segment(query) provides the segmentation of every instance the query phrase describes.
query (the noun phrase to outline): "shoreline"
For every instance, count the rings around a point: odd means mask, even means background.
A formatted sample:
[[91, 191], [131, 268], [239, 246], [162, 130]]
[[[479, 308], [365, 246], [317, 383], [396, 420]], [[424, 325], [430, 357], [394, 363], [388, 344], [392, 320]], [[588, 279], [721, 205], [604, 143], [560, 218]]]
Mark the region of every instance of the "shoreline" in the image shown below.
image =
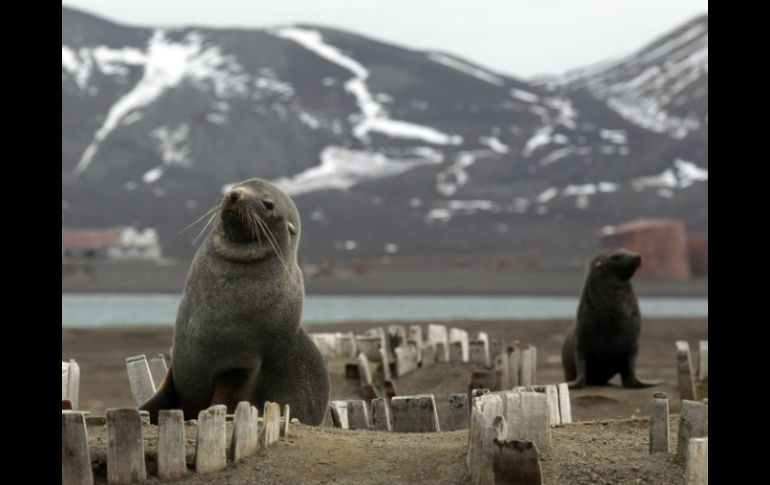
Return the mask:
[[[379, 267], [357, 273], [352, 271], [333, 275], [304, 276], [305, 295], [332, 296], [347, 296], [351, 295], [372, 296], [376, 295], [391, 296], [526, 296], [579, 297], [585, 277], [584, 271], [570, 268], [534, 270], [530, 269], [493, 269], [479, 265], [458, 267]], [[62, 275], [62, 294], [101, 293], [119, 294], [132, 293], [161, 294], [181, 294], [189, 265], [179, 262], [165, 266], [119, 264], [95, 266], [88, 272], [72, 274], [68, 273]], [[708, 277], [701, 277], [685, 281], [632, 280], [636, 294], [643, 297], [708, 297]]]
[[[470, 327], [505, 326], [533, 325], [570, 324], [574, 323], [575, 318], [563, 317], [525, 318], [480, 318], [461, 318], [405, 319], [401, 320], [395, 319], [364, 320], [358, 319], [330, 321], [301, 322], [300, 327], [310, 333], [342, 332], [357, 331], [380, 326], [399, 325], [415, 325], [426, 326], [430, 324], [437, 324], [462, 328]], [[175, 325], [174, 321], [165, 323], [111, 324], [96, 326], [86, 326], [75, 324], [62, 326], [62, 332], [74, 331], [117, 332], [156, 332], [166, 330], [172, 330]], [[708, 322], [708, 317], [696, 316], [676, 316], [646, 317], [642, 316], [642, 326], [647, 322], [654, 324], [664, 321], [668, 324], [690, 324], [694, 321]]]

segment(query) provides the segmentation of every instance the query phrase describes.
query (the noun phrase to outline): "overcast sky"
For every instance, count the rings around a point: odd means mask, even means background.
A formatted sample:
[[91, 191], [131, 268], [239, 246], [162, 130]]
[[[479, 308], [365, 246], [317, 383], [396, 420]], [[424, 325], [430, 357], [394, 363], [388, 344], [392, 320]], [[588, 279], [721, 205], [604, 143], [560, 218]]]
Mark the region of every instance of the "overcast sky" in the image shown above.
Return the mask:
[[163, 26], [260, 27], [298, 22], [319, 24], [351, 31], [412, 48], [443, 50], [466, 58], [493, 70], [520, 77], [559, 73], [569, 69], [629, 53], [671, 29], [698, 15], [708, 12], [708, 0], [332, 0], [66, 0], [63, 5], [75, 7], [117, 22], [140, 26]]

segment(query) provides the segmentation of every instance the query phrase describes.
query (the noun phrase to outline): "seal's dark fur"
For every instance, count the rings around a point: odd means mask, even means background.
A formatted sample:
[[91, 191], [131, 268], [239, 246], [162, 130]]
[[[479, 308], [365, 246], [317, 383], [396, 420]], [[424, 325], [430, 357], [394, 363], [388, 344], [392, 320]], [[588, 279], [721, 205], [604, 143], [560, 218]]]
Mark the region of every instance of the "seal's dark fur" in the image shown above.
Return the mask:
[[300, 325], [304, 294], [303, 278], [297, 262], [297, 251], [300, 233], [299, 214], [292, 200], [275, 185], [260, 179], [250, 179], [235, 186], [226, 194], [218, 209], [219, 218], [216, 226], [196, 253], [189, 272], [178, 311], [174, 335], [170, 370], [156, 394], [140, 408], [150, 411], [152, 421], [156, 422], [158, 409], [182, 408], [186, 419], [197, 419], [198, 412], [214, 404], [225, 404], [231, 414], [239, 401], [250, 401], [261, 411], [265, 400], [291, 405], [291, 415], [306, 424], [318, 425], [323, 421], [329, 398], [329, 377], [322, 355]]
[[637, 379], [635, 372], [635, 362], [641, 325], [640, 313], [636, 296], [629, 280], [641, 264], [641, 256], [625, 250], [609, 250], [599, 254], [590, 261], [577, 314], [577, 321], [568, 331], [562, 350], [562, 361], [566, 379], [573, 388], [588, 385], [607, 385], [607, 381], [620, 372], [623, 387], [645, 387], [657, 383], [645, 383]]

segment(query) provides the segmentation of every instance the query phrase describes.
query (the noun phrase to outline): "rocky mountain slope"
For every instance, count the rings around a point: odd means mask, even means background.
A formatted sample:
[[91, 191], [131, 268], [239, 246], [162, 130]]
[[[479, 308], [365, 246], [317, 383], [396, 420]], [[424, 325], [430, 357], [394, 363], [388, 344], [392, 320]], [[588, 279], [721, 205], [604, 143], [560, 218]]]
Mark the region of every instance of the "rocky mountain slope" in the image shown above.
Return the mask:
[[596, 232], [603, 226], [641, 216], [680, 217], [694, 230], [708, 229], [708, 18], [699, 18], [622, 59], [546, 79], [525, 80], [503, 75], [447, 53], [406, 49], [325, 27], [298, 25], [246, 30], [191, 28], [157, 29], [122, 26], [82, 12], [62, 7], [62, 225], [68, 227], [101, 227], [124, 224], [158, 228], [167, 254], [189, 257], [195, 249], [192, 241], [198, 229], [178, 233], [212, 206], [228, 184], [256, 176], [276, 181], [294, 197], [303, 218], [302, 259], [313, 261], [408, 255], [508, 252], [544, 254], [596, 247]]

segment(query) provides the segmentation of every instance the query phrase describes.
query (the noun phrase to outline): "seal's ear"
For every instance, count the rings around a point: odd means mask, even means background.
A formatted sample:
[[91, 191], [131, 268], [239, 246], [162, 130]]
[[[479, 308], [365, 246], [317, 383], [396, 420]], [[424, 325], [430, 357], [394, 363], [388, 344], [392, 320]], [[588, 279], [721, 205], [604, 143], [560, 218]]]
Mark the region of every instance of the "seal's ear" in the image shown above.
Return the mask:
[[296, 228], [292, 222], [288, 221], [287, 222], [287, 226], [289, 231], [292, 235], [296, 235], [297, 233], [297, 232]]

